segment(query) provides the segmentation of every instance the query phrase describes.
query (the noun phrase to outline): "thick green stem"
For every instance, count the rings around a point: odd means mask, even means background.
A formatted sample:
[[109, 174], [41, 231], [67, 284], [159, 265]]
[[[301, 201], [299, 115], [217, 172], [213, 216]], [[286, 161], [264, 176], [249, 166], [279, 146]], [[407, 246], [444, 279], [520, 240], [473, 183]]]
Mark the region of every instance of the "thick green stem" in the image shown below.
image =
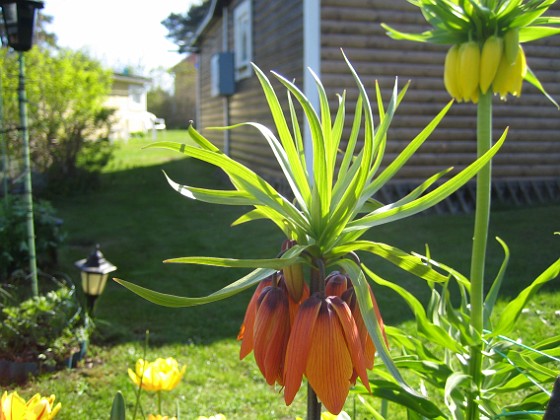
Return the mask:
[[[473, 242], [470, 274], [471, 284], [471, 326], [477, 335], [475, 343], [470, 350], [470, 372], [478, 394], [481, 386], [482, 376], [482, 344], [484, 292], [484, 283], [485, 263], [491, 204], [491, 161], [478, 172], [476, 180], [476, 203]], [[477, 113], [477, 154], [479, 158], [490, 149], [492, 144], [492, 95], [490, 91], [480, 96]], [[472, 395], [468, 402], [468, 419], [473, 420], [479, 418], [479, 411], [475, 399], [476, 395]]]

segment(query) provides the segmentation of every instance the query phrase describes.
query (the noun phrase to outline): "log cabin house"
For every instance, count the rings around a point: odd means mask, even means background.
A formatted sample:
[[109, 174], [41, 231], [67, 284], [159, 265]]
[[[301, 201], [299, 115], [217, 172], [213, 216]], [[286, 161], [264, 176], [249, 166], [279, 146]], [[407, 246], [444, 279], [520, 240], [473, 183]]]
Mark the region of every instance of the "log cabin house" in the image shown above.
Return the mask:
[[[273, 128], [272, 120], [258, 81], [250, 66], [252, 61], [265, 72], [274, 70], [297, 84], [312, 101], [316, 101], [315, 85], [306, 68], [311, 68], [321, 78], [334, 108], [337, 93], [347, 92], [347, 121], [351, 121], [357, 90], [340, 51], [344, 51], [374, 99], [374, 83], [377, 79], [387, 99], [397, 76], [401, 87], [410, 79], [410, 88], [398, 110], [389, 133], [386, 155], [387, 163], [437, 114], [450, 99], [443, 86], [443, 63], [447, 47], [392, 40], [379, 24], [384, 23], [409, 32], [420, 32], [429, 28], [418, 10], [406, 1], [380, 0], [211, 0], [208, 13], [196, 32], [191, 45], [198, 58], [197, 127], [230, 156], [241, 161], [272, 182], [280, 176], [280, 170], [266, 142], [255, 129], [243, 128], [222, 132], [204, 130], [208, 127], [255, 121]], [[560, 111], [531, 85], [524, 83], [523, 96], [502, 101], [494, 99], [494, 135], [496, 140], [508, 125], [510, 130], [505, 144], [493, 161], [494, 189], [497, 198], [510, 203], [541, 202], [560, 200]], [[460, 169], [474, 160], [476, 148], [476, 107], [471, 104], [455, 104], [437, 129], [405, 167], [380, 199], [399, 197], [436, 172], [451, 166]], [[525, 46], [529, 65], [552, 97], [560, 102], [560, 35]], [[443, 211], [470, 211], [474, 196], [474, 185], [462, 189]], [[560, 4], [556, 3], [550, 10], [549, 14], [560, 15]], [[285, 98], [284, 89], [277, 82], [279, 98]]]

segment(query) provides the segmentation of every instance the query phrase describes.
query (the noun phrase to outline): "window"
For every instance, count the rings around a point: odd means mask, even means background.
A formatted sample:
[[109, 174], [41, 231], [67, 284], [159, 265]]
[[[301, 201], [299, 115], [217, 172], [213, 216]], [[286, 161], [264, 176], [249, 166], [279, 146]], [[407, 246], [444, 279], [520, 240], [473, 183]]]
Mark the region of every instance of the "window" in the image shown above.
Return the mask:
[[234, 9], [233, 18], [234, 30], [235, 72], [235, 80], [239, 80], [245, 78], [250, 77], [252, 72], [251, 64], [252, 58], [252, 21], [251, 0], [244, 0]]

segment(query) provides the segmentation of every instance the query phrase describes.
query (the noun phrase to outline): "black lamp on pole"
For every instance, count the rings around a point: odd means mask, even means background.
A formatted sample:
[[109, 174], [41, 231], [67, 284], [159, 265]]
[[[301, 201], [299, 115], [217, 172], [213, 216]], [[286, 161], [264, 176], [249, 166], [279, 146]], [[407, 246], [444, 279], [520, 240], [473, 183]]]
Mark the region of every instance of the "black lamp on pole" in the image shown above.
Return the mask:
[[0, 0], [0, 5], [2, 8], [4, 23], [5, 33], [7, 40], [7, 44], [15, 50], [21, 52], [28, 51], [32, 47], [36, 13], [37, 10], [43, 8], [44, 3], [40, 1], [24, 0]]
[[95, 303], [97, 299], [104, 291], [109, 273], [114, 271], [118, 268], [103, 257], [98, 244], [96, 247], [87, 258], [76, 261], [75, 265], [81, 272], [82, 287], [86, 300], [88, 312], [93, 315]]
[[33, 207], [30, 152], [29, 147], [29, 136], [27, 118], [27, 101], [25, 87], [25, 79], [24, 52], [30, 50], [32, 45], [36, 11], [43, 8], [43, 2], [28, 0], [0, 0], [0, 6], [2, 10], [5, 37], [2, 35], [2, 42], [19, 52], [19, 74], [18, 95], [22, 140], [24, 175], [24, 184], [26, 207], [26, 216], [29, 262], [31, 277], [32, 296], [38, 296], [38, 279], [35, 244], [35, 233], [33, 215]]

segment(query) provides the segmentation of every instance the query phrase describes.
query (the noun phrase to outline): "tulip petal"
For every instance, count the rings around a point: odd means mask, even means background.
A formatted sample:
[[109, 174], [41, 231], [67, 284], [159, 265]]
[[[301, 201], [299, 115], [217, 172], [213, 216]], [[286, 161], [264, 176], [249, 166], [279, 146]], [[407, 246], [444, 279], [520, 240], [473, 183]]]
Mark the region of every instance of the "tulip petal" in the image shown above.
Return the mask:
[[290, 335], [286, 351], [286, 355], [284, 369], [284, 398], [287, 405], [291, 404], [300, 387], [303, 376], [306, 366], [308, 355], [312, 345], [313, 339], [313, 332], [316, 320], [321, 306], [322, 300], [314, 294], [302, 303], [296, 316]]

